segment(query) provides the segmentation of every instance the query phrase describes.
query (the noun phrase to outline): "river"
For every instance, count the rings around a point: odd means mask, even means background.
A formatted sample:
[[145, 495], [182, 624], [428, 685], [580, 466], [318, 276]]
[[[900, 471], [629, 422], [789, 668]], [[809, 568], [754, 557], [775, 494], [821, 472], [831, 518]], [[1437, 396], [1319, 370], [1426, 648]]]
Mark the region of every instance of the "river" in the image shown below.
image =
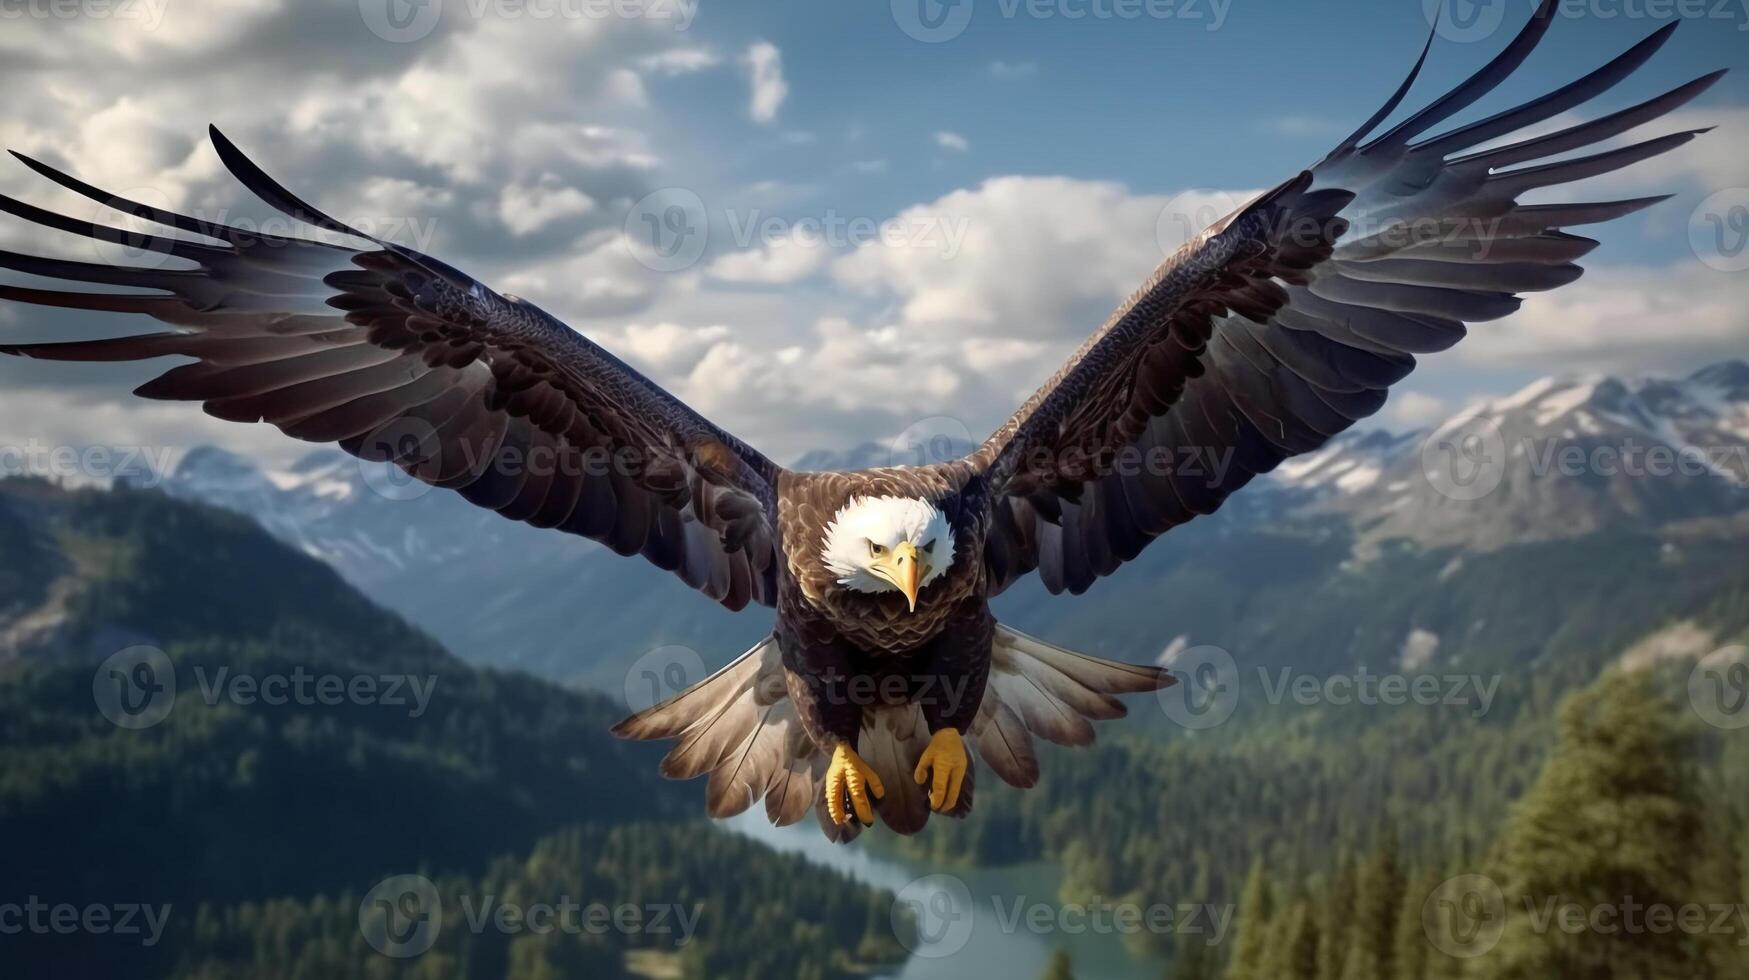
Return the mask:
[[923, 938], [909, 961], [886, 980], [961, 980], [972, 975], [1028, 980], [1041, 975], [1052, 951], [1060, 947], [1069, 951], [1077, 980], [1156, 980], [1164, 975], [1165, 963], [1155, 958], [1131, 956], [1116, 928], [1102, 926], [1100, 916], [1084, 917], [1059, 905], [1060, 870], [1053, 864], [1039, 863], [995, 869], [955, 869], [947, 873], [888, 854], [876, 855], [862, 845], [840, 846], [828, 842], [810, 820], [791, 828], [773, 828], [760, 812], [752, 811], [725, 823], [728, 829], [874, 886], [892, 891], [915, 911]]

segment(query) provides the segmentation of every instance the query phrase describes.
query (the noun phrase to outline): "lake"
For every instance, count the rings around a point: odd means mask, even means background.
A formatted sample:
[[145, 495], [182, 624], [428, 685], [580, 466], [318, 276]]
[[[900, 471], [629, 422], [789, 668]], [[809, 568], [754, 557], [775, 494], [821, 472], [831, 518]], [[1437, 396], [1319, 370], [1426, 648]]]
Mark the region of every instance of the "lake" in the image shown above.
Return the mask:
[[1129, 980], [1163, 977], [1166, 963], [1158, 958], [1133, 956], [1126, 950], [1120, 926], [1108, 915], [1080, 915], [1079, 909], [1062, 907], [1057, 897], [1062, 875], [1054, 864], [1038, 863], [994, 869], [956, 869], [946, 872], [859, 845], [841, 846], [825, 840], [811, 819], [791, 828], [773, 828], [759, 811], [751, 811], [723, 824], [730, 830], [880, 888], [889, 889], [915, 911], [922, 940], [911, 959], [898, 971], [884, 975], [891, 980], [960, 980], [973, 974], [1024, 980], [1041, 975], [1052, 950], [1064, 947], [1071, 955], [1077, 980]]

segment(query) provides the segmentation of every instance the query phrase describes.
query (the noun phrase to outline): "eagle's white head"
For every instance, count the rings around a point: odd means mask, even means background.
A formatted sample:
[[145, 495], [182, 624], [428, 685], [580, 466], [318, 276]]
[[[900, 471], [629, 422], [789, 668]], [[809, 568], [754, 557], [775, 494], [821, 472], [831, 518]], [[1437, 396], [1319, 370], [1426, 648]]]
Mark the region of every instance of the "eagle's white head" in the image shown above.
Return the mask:
[[954, 538], [945, 516], [935, 505], [921, 499], [883, 496], [852, 498], [827, 525], [821, 558], [842, 586], [858, 592], [873, 593], [897, 591], [903, 593], [914, 612], [919, 591], [946, 572], [954, 558]]

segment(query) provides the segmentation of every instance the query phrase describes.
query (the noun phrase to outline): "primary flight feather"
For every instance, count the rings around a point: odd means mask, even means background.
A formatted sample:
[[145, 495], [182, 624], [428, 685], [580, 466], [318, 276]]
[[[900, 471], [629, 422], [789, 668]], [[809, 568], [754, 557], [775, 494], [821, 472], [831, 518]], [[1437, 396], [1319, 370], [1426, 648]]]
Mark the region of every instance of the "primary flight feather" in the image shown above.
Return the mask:
[[1564, 230], [1627, 215], [1662, 198], [1521, 206], [1525, 192], [1611, 172], [1686, 143], [1697, 131], [1615, 146], [1614, 139], [1690, 101], [1720, 77], [1717, 72], [1610, 115], [1528, 139], [1522, 132], [1603, 94], [1643, 65], [1669, 39], [1674, 23], [1573, 83], [1479, 122], [1428, 135], [1512, 75], [1550, 29], [1556, 0], [1545, 0], [1515, 39], [1482, 70], [1391, 129], [1374, 135], [1408, 95], [1428, 52], [1383, 107], [1324, 159], [1218, 221], [1175, 252], [997, 432], [967, 457], [937, 465], [829, 473], [789, 472], [689, 408], [605, 350], [531, 304], [494, 291], [436, 259], [344, 226], [291, 194], [213, 130], [218, 155], [244, 186], [290, 217], [365, 243], [358, 247], [247, 232], [114, 197], [38, 161], [19, 158], [46, 178], [119, 211], [186, 234], [141, 234], [71, 218], [0, 195], [0, 209], [42, 226], [189, 261], [189, 268], [121, 267], [0, 252], [0, 267], [54, 280], [119, 288], [99, 292], [0, 285], [0, 298], [39, 305], [151, 315], [174, 329], [115, 339], [3, 346], [6, 353], [70, 361], [127, 361], [177, 355], [193, 359], [138, 389], [142, 397], [198, 401], [217, 418], [270, 423], [297, 439], [335, 443], [518, 520], [587, 537], [661, 567], [732, 610], [754, 602], [777, 608], [775, 632], [720, 673], [617, 726], [625, 737], [678, 740], [661, 769], [674, 778], [708, 776], [707, 810], [724, 818], [763, 800], [773, 823], [792, 824], [814, 809], [827, 836], [848, 841], [877, 818], [902, 834], [921, 830], [932, 811], [962, 816], [972, 806], [975, 758], [1008, 784], [1031, 787], [1040, 775], [1032, 737], [1070, 746], [1093, 741], [1092, 722], [1122, 716], [1121, 696], [1172, 684], [1167, 671], [1078, 655], [996, 624], [988, 600], [1035, 569], [1051, 592], [1081, 593], [1172, 527], [1218, 508], [1233, 490], [1373, 414], [1421, 355], [1455, 345], [1469, 324], [1516, 311], [1520, 294], [1569, 284], [1595, 242]]

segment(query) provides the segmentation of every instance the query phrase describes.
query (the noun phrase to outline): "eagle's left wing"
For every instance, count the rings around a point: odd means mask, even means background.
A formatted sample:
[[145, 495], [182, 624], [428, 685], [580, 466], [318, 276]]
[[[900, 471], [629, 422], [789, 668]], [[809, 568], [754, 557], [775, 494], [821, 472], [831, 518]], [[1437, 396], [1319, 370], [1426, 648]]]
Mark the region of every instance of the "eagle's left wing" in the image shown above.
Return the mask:
[[149, 398], [200, 401], [211, 416], [242, 422], [266, 421], [298, 439], [333, 443], [366, 460], [393, 462], [412, 476], [515, 520], [585, 536], [626, 555], [638, 554], [730, 608], [775, 601], [775, 545], [770, 523], [779, 467], [532, 303], [501, 295], [437, 259], [360, 232], [316, 211], [271, 179], [214, 129], [212, 139], [228, 169], [259, 197], [298, 221], [371, 243], [360, 249], [206, 222], [113, 196], [36, 161], [19, 157], [44, 177], [123, 213], [210, 241], [129, 231], [72, 218], [0, 195], [0, 211], [129, 251], [133, 262], [85, 263], [0, 251], [0, 267], [69, 284], [121, 287], [122, 292], [0, 286], [0, 299], [56, 307], [149, 315], [176, 330], [99, 340], [0, 346], [0, 352], [71, 361], [131, 361], [174, 355], [195, 358], [139, 388]]
[[995, 506], [985, 552], [993, 594], [1036, 567], [1050, 591], [1081, 593], [1172, 527], [1218, 508], [1230, 493], [1292, 456], [1312, 451], [1383, 405], [1388, 388], [1414, 369], [1414, 355], [1442, 350], [1462, 339], [1468, 322], [1498, 319], [1519, 309], [1519, 293], [1555, 288], [1579, 278], [1577, 260], [1598, 244], [1562, 230], [1629, 214], [1663, 199], [1520, 206], [1523, 193], [1613, 171], [1681, 145], [1698, 133], [1684, 132], [1566, 160], [1559, 156], [1609, 141], [1682, 105], [1717, 81], [1720, 71], [1613, 114], [1532, 139], [1521, 133], [1612, 88], [1638, 68], [1671, 36], [1672, 23], [1589, 75], [1529, 103], [1434, 137], [1424, 135], [1492, 90], [1521, 64], [1550, 28], [1557, 0], [1545, 0], [1516, 39], [1482, 70], [1404, 122], [1363, 143], [1403, 100], [1427, 55], [1381, 110], [1323, 161], [1208, 228], [1173, 255], [1000, 430], [967, 459], [989, 475]]

